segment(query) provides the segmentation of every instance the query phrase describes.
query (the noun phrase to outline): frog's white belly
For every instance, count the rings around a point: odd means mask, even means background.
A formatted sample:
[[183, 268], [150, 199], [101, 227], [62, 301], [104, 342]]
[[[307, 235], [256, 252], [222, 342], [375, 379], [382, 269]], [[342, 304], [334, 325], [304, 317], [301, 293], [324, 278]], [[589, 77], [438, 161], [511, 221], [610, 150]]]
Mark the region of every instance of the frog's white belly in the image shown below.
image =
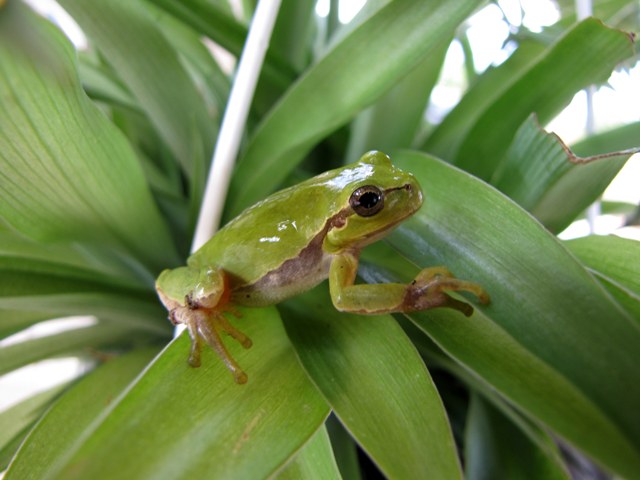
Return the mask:
[[330, 265], [333, 255], [325, 253], [320, 249], [306, 253], [308, 247], [298, 257], [286, 261], [277, 268], [271, 271], [254, 283], [245, 285], [239, 285], [232, 290], [231, 299], [233, 303], [248, 306], [262, 306], [273, 305], [302, 292], [309, 290], [328, 277]]

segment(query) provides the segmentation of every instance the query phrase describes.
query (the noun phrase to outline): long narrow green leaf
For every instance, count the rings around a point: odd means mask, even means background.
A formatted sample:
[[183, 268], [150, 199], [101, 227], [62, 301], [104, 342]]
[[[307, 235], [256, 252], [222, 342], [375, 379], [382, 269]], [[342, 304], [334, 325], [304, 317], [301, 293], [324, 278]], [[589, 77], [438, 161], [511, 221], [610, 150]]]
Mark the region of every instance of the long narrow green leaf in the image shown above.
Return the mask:
[[583, 211], [600, 196], [631, 155], [628, 151], [602, 157], [580, 158], [573, 154], [556, 135], [547, 133], [538, 126], [535, 116], [531, 116], [519, 129], [504, 159], [492, 177], [491, 183], [527, 210], [531, 212], [552, 232], [562, 231]]
[[302, 479], [309, 480], [317, 479], [318, 480], [340, 479], [341, 477], [332, 452], [331, 443], [326, 429], [323, 425], [296, 456], [276, 478], [283, 480], [289, 479], [294, 480]]
[[422, 149], [438, 157], [448, 161], [454, 160], [463, 141], [485, 111], [500, 98], [501, 94], [509, 88], [517, 78], [524, 75], [535, 63], [537, 58], [542, 55], [545, 50], [545, 45], [538, 41], [527, 41], [521, 43], [508, 59], [498, 67], [490, 67], [480, 76], [476, 80], [460, 101], [431, 133], [423, 144]]
[[49, 467], [75, 443], [80, 435], [142, 370], [151, 359], [158, 349], [138, 349], [111, 361], [98, 368], [71, 388], [53, 407], [31, 432], [27, 440], [22, 446], [6, 475], [5, 479], [36, 478], [47, 478]]
[[347, 152], [347, 161], [356, 161], [364, 152], [372, 150], [388, 151], [400, 148], [410, 148], [422, 123], [428, 100], [439, 75], [444, 58], [451, 40], [447, 37], [440, 46], [435, 48], [432, 54], [424, 58], [417, 67], [398, 83], [372, 106], [360, 113], [353, 122], [350, 140]]
[[550, 438], [548, 429], [535, 420], [525, 414], [506, 399], [482, 378], [451, 358], [426, 335], [418, 326], [406, 319], [401, 319], [401, 325], [418, 349], [430, 369], [443, 369], [453, 375], [467, 386], [471, 394], [479, 395], [495, 409], [501, 413], [512, 424], [544, 455], [549, 458], [551, 462], [559, 465], [563, 463], [556, 444]]
[[151, 198], [136, 158], [122, 135], [87, 98], [80, 87], [75, 69], [75, 54], [67, 38], [48, 22], [32, 13], [20, 2], [10, 1], [0, 11], [0, 172], [3, 194], [0, 200], [0, 216], [22, 234], [40, 240], [89, 241], [127, 250], [149, 265], [156, 266], [174, 260], [176, 255], [167, 231]]
[[[557, 462], [557, 458], [551, 458], [535, 445], [504, 416], [476, 395], [472, 395], [467, 426], [465, 444], [465, 452], [466, 480], [489, 480], [498, 478], [519, 479], [548, 479], [567, 480], [571, 478], [563, 465]], [[552, 446], [552, 440], [548, 438], [548, 442]]]
[[362, 476], [360, 470], [357, 447], [355, 442], [348, 432], [335, 416], [331, 415], [325, 423], [330, 439], [335, 459], [342, 477], [351, 480], [361, 480]]
[[[483, 92], [490, 88], [496, 88], [492, 81], [478, 82], [477, 92], [469, 91], [469, 101], [462, 102], [454, 111], [458, 120], [442, 125], [425, 145], [426, 149], [485, 179], [490, 178], [519, 127], [531, 113], [536, 113], [543, 125], [569, 103], [575, 93], [587, 85], [604, 82], [618, 63], [634, 55], [633, 40], [626, 32], [609, 29], [596, 19], [588, 19], [571, 28], [558, 40], [542, 51], [537, 47], [529, 47], [526, 55], [514, 62], [497, 68], [491, 75], [506, 81], [497, 87], [503, 87], [484, 98]], [[512, 71], [514, 76], [505, 75]]]
[[425, 193], [425, 205], [413, 218], [402, 224], [388, 240], [418, 265], [444, 264], [460, 277], [481, 283], [491, 295], [493, 303], [472, 321], [445, 310], [412, 315], [413, 319], [448, 353], [481, 376], [521, 408], [545, 423], [559, 434], [612, 469], [626, 475], [640, 470], [640, 418], [635, 414], [640, 398], [640, 386], [631, 381], [640, 362], [640, 332], [621, 309], [611, 300], [593, 278], [557, 240], [511, 202], [481, 182], [428, 156], [407, 152], [394, 156], [395, 163], [417, 175]]
[[341, 314], [334, 309], [326, 291], [318, 289], [287, 303], [284, 313], [285, 325], [303, 365], [316, 385], [325, 396], [340, 420], [383, 472], [391, 478], [462, 478], [453, 439], [442, 403], [427, 371], [415, 349], [395, 320], [389, 316], [371, 317]]
[[111, 479], [115, 477], [167, 479], [182, 478], [266, 478], [284, 465], [313, 436], [328, 414], [328, 408], [300, 367], [275, 309], [244, 309], [238, 326], [253, 339], [254, 345], [250, 350], [244, 350], [238, 345], [228, 341], [228, 348], [249, 375], [247, 385], [235, 385], [230, 374], [211, 350], [206, 348], [203, 352], [201, 369], [188, 367], [189, 340], [185, 333], [169, 345], [120, 399], [83, 433], [75, 451], [70, 451], [49, 467], [48, 478], [78, 478]]
[[[161, 320], [166, 316], [158, 302], [156, 294], [152, 290], [130, 285], [121, 285], [118, 278], [110, 277], [95, 271], [64, 262], [64, 257], [61, 263], [50, 260], [0, 254], [0, 308], [38, 312], [59, 316], [74, 315], [93, 315], [125, 323], [131, 326], [162, 334], [168, 333], [169, 323]], [[50, 252], [44, 251], [43, 258]]]
[[[148, 0], [163, 9], [198, 32], [208, 37], [234, 55], [239, 59], [249, 29], [233, 17], [229, 9], [205, 0], [185, 0], [178, 2], [171, 0]], [[272, 49], [268, 49], [265, 56], [264, 73], [274, 88], [283, 89], [295, 78], [295, 70], [289, 62]]]
[[640, 147], [640, 121], [613, 128], [614, 129], [603, 131], [588, 137], [576, 143], [571, 145], [571, 149], [578, 155], [585, 157], [610, 152], [631, 149]]
[[636, 322], [640, 322], [640, 242], [611, 235], [607, 236], [594, 235], [568, 241], [564, 244], [591, 270], [618, 302], [626, 308]]
[[82, 0], [61, 0], [60, 4], [69, 12], [133, 94], [162, 138], [170, 148], [189, 176], [206, 170], [202, 166], [210, 157], [216, 134], [216, 127], [210, 118], [200, 95], [180, 62], [176, 52], [166, 40], [143, 7], [145, 3], [120, 0], [108, 0], [97, 2]]
[[46, 313], [40, 312], [13, 310], [0, 310], [0, 340], [30, 326], [43, 320], [52, 318], [52, 315]]
[[270, 42], [270, 47], [298, 71], [304, 70], [311, 60], [311, 54], [313, 45], [314, 35], [317, 29], [317, 20], [315, 16], [316, 0], [284, 0], [281, 4]]
[[83, 353], [89, 348], [96, 348], [112, 344], [135, 343], [137, 332], [133, 329], [110, 323], [103, 322], [87, 327], [66, 331], [52, 335], [25, 341], [0, 348], [0, 374], [5, 373], [31, 363], [44, 359], [56, 356], [65, 355], [71, 356]]
[[458, 24], [479, 4], [479, 0], [463, 0], [443, 1], [439, 0], [434, 2], [398, 1], [388, 4], [353, 31], [312, 67], [305, 74], [285, 95], [264, 120], [249, 144], [238, 166], [229, 191], [227, 214], [229, 218], [274, 190], [309, 150], [323, 137], [345, 123], [354, 115], [385, 92], [451, 35]]
[[590, 18], [576, 25], [541, 55], [526, 73], [515, 79], [512, 85], [483, 113], [462, 143], [454, 163], [482, 178], [490, 178], [507, 147], [509, 140], [513, 138], [517, 129], [533, 111], [544, 125], [569, 103], [575, 93], [589, 85], [602, 83], [606, 81], [615, 67], [622, 61], [634, 55], [633, 37], [627, 33], [607, 28], [600, 21]]
[[4, 470], [7, 465], [22, 441], [27, 434], [30, 428], [37, 420], [51, 403], [56, 398], [67, 385], [60, 385], [37, 394], [0, 413], [0, 470]]

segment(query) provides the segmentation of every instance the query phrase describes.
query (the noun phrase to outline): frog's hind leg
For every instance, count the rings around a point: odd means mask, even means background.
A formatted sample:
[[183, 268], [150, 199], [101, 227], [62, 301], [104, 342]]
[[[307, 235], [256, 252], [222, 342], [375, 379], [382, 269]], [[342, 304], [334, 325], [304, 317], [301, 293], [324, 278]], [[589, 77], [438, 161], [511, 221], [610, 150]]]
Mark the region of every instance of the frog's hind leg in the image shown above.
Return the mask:
[[216, 309], [198, 309], [197, 314], [192, 316], [192, 321], [187, 324], [190, 331], [194, 330], [196, 341], [192, 333], [192, 346], [190, 362], [193, 366], [192, 359], [199, 361], [200, 338], [204, 339], [207, 343], [218, 355], [232, 374], [236, 383], [243, 384], [247, 382], [248, 378], [247, 374], [243, 371], [230, 353], [224, 344], [221, 337], [221, 332], [227, 333], [235, 339], [245, 348], [251, 347], [252, 343], [248, 337], [231, 325], [221, 312]]

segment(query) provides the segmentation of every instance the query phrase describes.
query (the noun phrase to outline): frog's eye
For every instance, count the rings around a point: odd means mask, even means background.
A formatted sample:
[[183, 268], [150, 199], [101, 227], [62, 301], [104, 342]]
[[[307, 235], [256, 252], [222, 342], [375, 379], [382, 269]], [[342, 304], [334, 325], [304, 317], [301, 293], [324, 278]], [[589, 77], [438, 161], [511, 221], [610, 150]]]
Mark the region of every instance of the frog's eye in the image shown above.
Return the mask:
[[384, 196], [382, 191], [376, 186], [369, 185], [360, 187], [351, 194], [349, 201], [350, 205], [357, 215], [364, 217], [366, 217], [374, 215], [383, 209], [384, 203]]

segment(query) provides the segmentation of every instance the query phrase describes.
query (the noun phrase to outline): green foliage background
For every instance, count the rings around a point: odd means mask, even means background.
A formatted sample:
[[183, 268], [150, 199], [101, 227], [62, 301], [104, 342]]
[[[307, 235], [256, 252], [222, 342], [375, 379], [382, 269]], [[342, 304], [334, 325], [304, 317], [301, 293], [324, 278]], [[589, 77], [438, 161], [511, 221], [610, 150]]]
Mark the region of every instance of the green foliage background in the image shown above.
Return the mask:
[[538, 35], [521, 28], [513, 32], [514, 52], [505, 63], [469, 77], [469, 87], [459, 104], [437, 125], [425, 124], [424, 113], [450, 43], [456, 39], [466, 45], [465, 20], [486, 3], [478, 0], [371, 0], [351, 23], [340, 26], [334, 13], [325, 19], [316, 16], [314, 0], [284, 0], [257, 90], [225, 209], [226, 220], [282, 186], [353, 160], [371, 148], [390, 152], [395, 163], [417, 175], [426, 195], [425, 206], [384, 241], [365, 252], [361, 273], [365, 281], [410, 280], [420, 267], [445, 264], [458, 276], [483, 284], [494, 300], [467, 319], [455, 311], [437, 310], [404, 316], [363, 317], [335, 312], [323, 286], [276, 307], [244, 310], [239, 325], [255, 342], [249, 351], [228, 345], [251, 379], [239, 388], [212, 352], [205, 352], [200, 370], [187, 367], [188, 337], [171, 338], [172, 332], [152, 287], [159, 270], [184, 262], [231, 80], [201, 40], [207, 37], [235, 55], [240, 54], [254, 3], [244, 0], [245, 18], [236, 18], [224, 0], [59, 0], [88, 36], [90, 49], [78, 53], [58, 29], [17, 0], [5, 0], [0, 11], [0, 340], [50, 318], [92, 314], [95, 324], [24, 342], [0, 344], [0, 374], [43, 359], [79, 355], [93, 366], [82, 378], [32, 397], [0, 413], [0, 467], [9, 467], [5, 478], [361, 478], [357, 447], [389, 478], [570, 478], [571, 459], [585, 455], [605, 470], [627, 479], [640, 478], [640, 381], [640, 248], [636, 242], [615, 237], [589, 237], [563, 243], [555, 236], [597, 199], [628, 158], [628, 154], [599, 155], [639, 146], [640, 122], [590, 137], [572, 148], [589, 161], [582, 162], [542, 128], [585, 86], [604, 83], [614, 69], [638, 62], [631, 31], [638, 31], [640, 6], [634, 1], [595, 1], [595, 17], [576, 23], [573, 2], [560, 2], [562, 20]]

